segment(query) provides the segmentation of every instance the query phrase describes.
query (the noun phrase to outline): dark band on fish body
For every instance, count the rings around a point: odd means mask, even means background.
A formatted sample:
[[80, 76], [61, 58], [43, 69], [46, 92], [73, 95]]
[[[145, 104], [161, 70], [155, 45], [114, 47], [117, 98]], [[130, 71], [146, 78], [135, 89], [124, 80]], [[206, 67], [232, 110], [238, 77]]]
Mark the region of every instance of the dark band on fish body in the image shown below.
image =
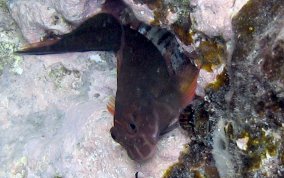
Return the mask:
[[167, 33], [164, 33], [160, 39], [158, 40], [157, 44], [159, 45], [172, 35], [173, 34], [169, 32], [165, 32]]
[[194, 66], [193, 62], [192, 64], [192, 59], [183, 52], [185, 52], [180, 45], [177, 40], [174, 34], [167, 30], [162, 28], [160, 28], [157, 26], [150, 26], [142, 23], [137, 30], [153, 43], [159, 50], [163, 56], [164, 55], [170, 53], [171, 55], [170, 64], [173, 65], [169, 68], [171, 68], [176, 72], [181, 69], [184, 65], [188, 65], [188, 61], [190, 61], [192, 66]]

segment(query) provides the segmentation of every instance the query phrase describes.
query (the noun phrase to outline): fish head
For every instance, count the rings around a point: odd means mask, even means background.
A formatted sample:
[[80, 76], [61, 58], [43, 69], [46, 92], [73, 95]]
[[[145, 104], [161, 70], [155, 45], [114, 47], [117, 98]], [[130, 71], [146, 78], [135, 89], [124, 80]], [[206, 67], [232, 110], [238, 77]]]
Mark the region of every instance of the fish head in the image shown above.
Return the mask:
[[111, 135], [113, 139], [125, 148], [130, 158], [138, 162], [142, 162], [151, 158], [154, 154], [156, 149], [156, 145], [158, 141], [160, 132], [159, 131], [159, 117], [156, 111], [150, 107], [152, 105], [146, 106], [138, 106], [132, 105], [129, 107], [121, 108], [117, 108], [118, 105], [116, 105], [116, 111], [114, 117], [114, 126], [110, 130]]

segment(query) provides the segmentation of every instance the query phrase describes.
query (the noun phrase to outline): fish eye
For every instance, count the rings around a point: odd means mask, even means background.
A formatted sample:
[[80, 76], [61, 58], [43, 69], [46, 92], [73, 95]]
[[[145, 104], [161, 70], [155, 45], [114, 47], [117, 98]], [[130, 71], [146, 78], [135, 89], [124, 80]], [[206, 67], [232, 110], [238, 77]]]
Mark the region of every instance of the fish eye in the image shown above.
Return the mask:
[[132, 130], [136, 130], [136, 125], [132, 123], [129, 124], [129, 125]]
[[135, 134], [137, 131], [137, 126], [133, 123], [129, 123], [128, 125], [129, 131], [130, 133]]

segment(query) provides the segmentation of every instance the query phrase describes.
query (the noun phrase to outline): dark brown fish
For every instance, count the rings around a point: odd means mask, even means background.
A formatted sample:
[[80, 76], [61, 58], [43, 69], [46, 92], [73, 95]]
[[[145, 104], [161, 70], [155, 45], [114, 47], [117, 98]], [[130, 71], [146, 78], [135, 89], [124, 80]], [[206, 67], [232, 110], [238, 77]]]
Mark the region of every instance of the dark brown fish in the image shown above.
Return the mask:
[[[118, 83], [115, 103], [114, 122], [114, 126], [111, 130], [112, 137], [118, 142], [125, 147], [130, 157], [138, 161], [145, 160], [151, 158], [155, 150], [156, 144], [162, 135], [170, 130], [178, 117], [180, 111], [184, 106], [186, 102], [189, 103], [193, 96], [193, 92], [195, 88], [198, 70], [193, 66], [187, 66], [187, 72], [192, 75], [187, 76], [189, 81], [185, 81], [177, 75], [170, 75], [166, 62], [161, 53], [152, 42], [136, 31], [125, 27], [124, 32], [125, 36], [124, 41], [124, 46], [118, 59], [121, 63], [119, 68], [118, 77]], [[188, 95], [181, 90], [192, 92], [185, 103], [184, 98]], [[183, 85], [186, 89], [182, 89]], [[192, 91], [189, 91], [191, 87]]]
[[[109, 110], [112, 110], [114, 115], [114, 125], [110, 130], [112, 138], [123, 146], [126, 150], [131, 159], [138, 161], [143, 161], [152, 157], [155, 151], [156, 145], [161, 136], [174, 128], [180, 111], [192, 100], [195, 92], [196, 82], [199, 70], [191, 62], [186, 59], [184, 55], [176, 56], [180, 53], [175, 50], [175, 43], [171, 42], [172, 47], [160, 46], [167, 44], [162, 42], [169, 39], [163, 35], [155, 41], [147, 38], [129, 25], [123, 25], [112, 15], [101, 13], [86, 21], [71, 33], [62, 36], [57, 39], [33, 44], [24, 49], [17, 52], [24, 54], [34, 54], [38, 55], [45, 54], [73, 52], [96, 51], [115, 51], [118, 62], [117, 90], [115, 99], [115, 103], [109, 105]], [[173, 64], [177, 61], [187, 61], [177, 67]], [[169, 51], [171, 49], [169, 53], [163, 53], [161, 50]]]

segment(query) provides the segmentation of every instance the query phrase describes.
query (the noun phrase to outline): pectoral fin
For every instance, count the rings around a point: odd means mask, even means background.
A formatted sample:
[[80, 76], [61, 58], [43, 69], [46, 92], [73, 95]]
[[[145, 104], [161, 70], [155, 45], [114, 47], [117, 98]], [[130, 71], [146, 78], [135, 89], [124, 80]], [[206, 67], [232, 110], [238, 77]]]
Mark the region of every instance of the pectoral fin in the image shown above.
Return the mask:
[[179, 121], [177, 120], [172, 123], [164, 130], [160, 133], [160, 136], [162, 136], [173, 130], [179, 126]]
[[109, 101], [107, 105], [107, 109], [114, 117], [115, 111], [115, 98], [112, 96]]
[[122, 27], [116, 18], [109, 14], [101, 13], [89, 19], [82, 24], [72, 32], [58, 37], [60, 39], [49, 40], [28, 45], [25, 48], [18, 51], [15, 53], [24, 54], [36, 55], [53, 54], [72, 52], [98, 51], [118, 51], [120, 47], [121, 43]]

